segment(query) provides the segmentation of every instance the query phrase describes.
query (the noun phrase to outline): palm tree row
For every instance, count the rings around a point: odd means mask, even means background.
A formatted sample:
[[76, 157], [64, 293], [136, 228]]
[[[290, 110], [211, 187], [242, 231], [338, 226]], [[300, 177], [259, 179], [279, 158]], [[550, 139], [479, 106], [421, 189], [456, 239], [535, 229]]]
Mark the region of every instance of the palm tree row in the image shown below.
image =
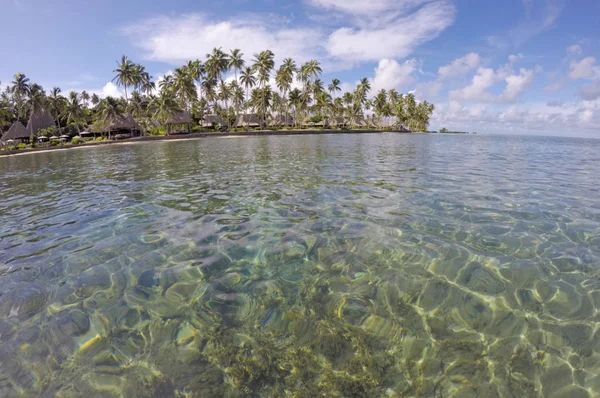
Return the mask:
[[293, 59], [286, 58], [276, 70], [273, 52], [267, 50], [254, 55], [250, 65], [244, 59], [244, 55], [238, 48], [227, 53], [216, 47], [204, 60], [192, 60], [155, 82], [142, 65], [134, 63], [124, 55], [116, 65], [113, 82], [123, 89], [124, 99], [107, 98], [101, 99], [95, 94], [71, 92], [65, 97], [57, 86], [46, 93], [42, 87], [32, 82], [22, 73], [17, 74], [0, 98], [0, 128], [17, 120], [26, 121], [29, 115], [37, 109], [47, 109], [57, 121], [58, 127], [75, 125], [78, 129], [83, 126], [130, 114], [143, 126], [148, 129], [163, 123], [175, 112], [186, 111], [199, 120], [209, 113], [220, 115], [230, 128], [241, 113], [252, 113], [257, 115], [262, 126], [275, 117], [284, 117], [298, 126], [307, 120], [325, 123], [342, 119], [351, 127], [369, 125], [377, 127], [407, 127], [413, 130], [426, 130], [434, 107], [426, 102], [419, 103], [412, 94], [402, 95], [393, 89], [380, 91], [371, 98], [371, 82], [364, 77], [352, 92], [342, 93], [340, 80], [334, 78], [328, 85], [321, 80], [322, 67], [316, 59], [298, 66]]

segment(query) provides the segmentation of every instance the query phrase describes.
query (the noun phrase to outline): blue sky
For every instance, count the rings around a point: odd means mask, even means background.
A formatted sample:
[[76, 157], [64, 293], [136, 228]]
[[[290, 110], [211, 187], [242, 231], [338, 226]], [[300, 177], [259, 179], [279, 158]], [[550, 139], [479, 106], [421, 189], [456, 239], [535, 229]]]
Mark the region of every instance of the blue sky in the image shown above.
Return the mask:
[[110, 83], [117, 60], [124, 54], [144, 64], [156, 79], [190, 59], [203, 58], [215, 45], [224, 49], [241, 48], [249, 62], [253, 53], [268, 48], [274, 51], [278, 60], [290, 56], [300, 63], [312, 58], [320, 59], [324, 67], [324, 81], [339, 76], [345, 90], [351, 90], [362, 76], [370, 78], [374, 89], [395, 88], [403, 92], [414, 91], [418, 98], [429, 100], [437, 105], [431, 127], [494, 133], [600, 136], [600, 0], [398, 0], [190, 1], [99, 0], [95, 2], [76, 0], [0, 0], [0, 55], [0, 80], [4, 85], [19, 71], [48, 89], [57, 85], [65, 90], [86, 90], [104, 95], [119, 95], [119, 90]]

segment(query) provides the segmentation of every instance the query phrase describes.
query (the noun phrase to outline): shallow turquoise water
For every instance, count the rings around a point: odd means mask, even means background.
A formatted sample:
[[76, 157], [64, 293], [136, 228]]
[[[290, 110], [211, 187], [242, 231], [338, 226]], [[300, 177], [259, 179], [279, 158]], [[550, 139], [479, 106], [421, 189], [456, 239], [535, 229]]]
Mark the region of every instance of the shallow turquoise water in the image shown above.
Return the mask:
[[591, 397], [600, 395], [600, 141], [559, 138], [459, 136], [416, 136], [386, 134], [240, 138], [148, 143], [0, 158], [0, 397], [26, 396], [281, 397], [388, 397]]

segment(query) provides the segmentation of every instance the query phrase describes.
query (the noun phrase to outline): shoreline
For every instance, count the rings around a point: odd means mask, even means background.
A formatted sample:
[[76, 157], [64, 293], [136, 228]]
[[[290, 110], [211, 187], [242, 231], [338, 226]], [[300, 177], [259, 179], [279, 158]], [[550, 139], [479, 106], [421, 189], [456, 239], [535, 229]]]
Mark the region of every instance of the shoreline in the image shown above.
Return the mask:
[[30, 154], [41, 152], [60, 151], [74, 149], [78, 149], [96, 147], [105, 145], [128, 144], [156, 141], [181, 141], [195, 139], [212, 137], [219, 138], [235, 138], [261, 136], [280, 136], [303, 135], [347, 134], [371, 134], [384, 133], [413, 134], [409, 132], [390, 130], [250, 130], [245, 131], [218, 133], [207, 133], [205, 132], [182, 135], [160, 136], [147, 136], [131, 138], [120, 140], [93, 142], [86, 144], [62, 146], [34, 148], [4, 151], [0, 151], [0, 157]]

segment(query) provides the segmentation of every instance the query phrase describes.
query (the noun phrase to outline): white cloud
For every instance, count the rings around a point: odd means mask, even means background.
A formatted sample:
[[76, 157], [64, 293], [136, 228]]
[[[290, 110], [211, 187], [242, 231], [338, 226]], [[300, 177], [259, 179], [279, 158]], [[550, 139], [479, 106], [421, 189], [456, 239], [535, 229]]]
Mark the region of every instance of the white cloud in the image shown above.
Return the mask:
[[519, 75], [511, 75], [506, 77], [505, 79], [507, 86], [505, 90], [501, 95], [501, 99], [506, 102], [513, 102], [517, 101], [522, 92], [531, 84], [535, 71], [521, 68]]
[[572, 45], [567, 48], [567, 52], [569, 55], [573, 55], [578, 56], [576, 55], [581, 55], [583, 51], [581, 46], [577, 44], [573, 44], [575, 45]]
[[401, 91], [409, 84], [413, 82], [414, 78], [413, 74], [417, 68], [417, 63], [414, 59], [399, 63], [398, 61], [390, 59], [383, 59], [379, 61], [378, 65], [375, 69], [374, 76], [371, 80], [372, 92], [376, 93], [382, 89], [388, 90], [392, 88]]
[[363, 16], [381, 13], [386, 11], [397, 10], [404, 10], [412, 8], [432, 0], [373, 0], [369, 1], [359, 0], [308, 0], [308, 3], [316, 7], [344, 12], [353, 15]]
[[438, 80], [422, 83], [417, 84], [415, 88], [415, 96], [420, 100], [426, 100], [431, 101], [436, 98], [442, 89], [444, 84]]
[[480, 56], [476, 53], [470, 53], [455, 60], [451, 63], [447, 65], [443, 66], [438, 69], [438, 75], [440, 79], [445, 79], [454, 78], [462, 76], [479, 67], [481, 61]]
[[455, 9], [453, 5], [445, 1], [440, 1], [427, 4], [411, 14], [392, 19], [382, 16], [387, 22], [381, 26], [355, 27], [345, 27], [338, 29], [331, 34], [327, 41], [327, 50], [330, 56], [349, 62], [375, 61], [386, 58], [404, 58], [414, 51], [416, 47], [435, 38], [454, 22]]
[[451, 101], [447, 103], [437, 104], [432, 120], [432, 128], [448, 127], [452, 130], [475, 131], [486, 133], [527, 133], [550, 134], [562, 134], [566, 131], [577, 131], [578, 135], [597, 136], [600, 128], [600, 100], [568, 103], [564, 103], [559, 107], [548, 107], [547, 103], [539, 104], [523, 104], [502, 109], [495, 109], [491, 106], [479, 104], [467, 106]]
[[[515, 74], [513, 64], [517, 61], [524, 58], [521, 54], [509, 56], [509, 63], [502, 65], [496, 70], [491, 68], [479, 67], [470, 84], [461, 89], [454, 90], [450, 91], [449, 96], [450, 100], [458, 101], [481, 102], [500, 102], [509, 103], [516, 102], [521, 94], [530, 84], [535, 73], [534, 69], [527, 69], [521, 68], [518, 74]], [[503, 81], [507, 84], [501, 96], [494, 96], [487, 90]]]
[[544, 88], [544, 91], [550, 93], [554, 93], [560, 91], [564, 86], [564, 82], [562, 79], [561, 81], [555, 82], [548, 85]]
[[324, 51], [321, 44], [325, 39], [322, 32], [316, 28], [290, 28], [272, 23], [257, 16], [218, 21], [208, 18], [200, 13], [170, 17], [161, 17], [149, 19], [125, 29], [124, 33], [137, 45], [146, 51], [146, 58], [154, 60], [177, 64], [193, 59], [202, 59], [216, 47], [222, 47], [227, 53], [230, 49], [239, 48], [244, 52], [246, 61], [250, 61], [255, 53], [269, 49], [274, 52], [278, 62], [287, 57], [292, 57], [298, 62], [304, 62], [314, 58], [322, 60]]
[[572, 79], [582, 79], [591, 78], [598, 74], [599, 74], [599, 68], [594, 66], [597, 60], [593, 57], [587, 57], [580, 61], [573, 61], [570, 66], [570, 70], [569, 77]]
[[501, 80], [498, 75], [493, 69], [480, 67], [477, 71], [477, 73], [473, 78], [471, 84], [470, 84], [462, 89], [450, 91], [449, 95], [451, 100], [470, 101], [489, 101], [491, 98], [491, 94], [485, 91]]
[[554, 100], [550, 100], [547, 102], [547, 106], [550, 107], [559, 108], [565, 105], [564, 101]]
[[520, 60], [524, 59], [524, 55], [520, 53], [518, 54], [514, 54], [509, 56], [509, 62], [512, 64]]
[[124, 91], [120, 88], [116, 86], [113, 82], [107, 82], [101, 90], [89, 90], [87, 91], [91, 94], [96, 94], [100, 97], [103, 98], [108, 97], [108, 96], [117, 98], [124, 97]]
[[600, 78], [593, 80], [590, 84], [585, 86], [581, 88], [580, 93], [581, 97], [585, 100], [595, 100], [599, 98], [600, 98]]

